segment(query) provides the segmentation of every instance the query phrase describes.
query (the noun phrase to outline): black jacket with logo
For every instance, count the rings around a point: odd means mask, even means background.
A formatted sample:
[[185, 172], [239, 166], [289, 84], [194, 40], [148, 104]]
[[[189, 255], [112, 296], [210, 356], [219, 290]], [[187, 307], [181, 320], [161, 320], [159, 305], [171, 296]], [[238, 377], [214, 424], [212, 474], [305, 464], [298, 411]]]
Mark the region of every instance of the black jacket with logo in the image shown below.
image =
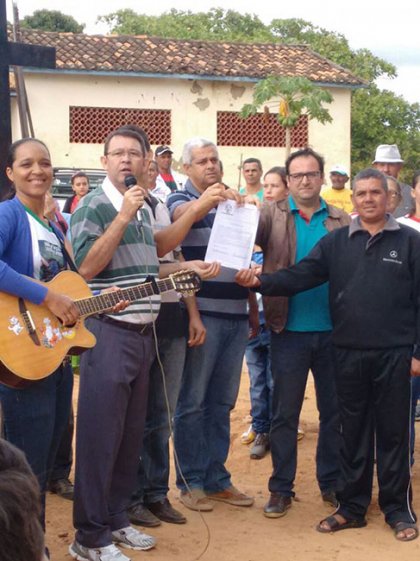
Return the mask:
[[290, 296], [329, 281], [329, 298], [333, 329], [333, 344], [343, 347], [365, 349], [377, 349], [402, 346], [416, 345], [414, 356], [420, 359], [420, 233], [409, 227], [397, 223], [394, 218], [390, 217], [383, 231], [372, 236], [360, 226], [357, 218], [353, 220], [351, 225], [332, 232], [322, 238], [307, 257], [292, 267], [269, 274], [261, 275], [261, 287], [256, 290], [267, 296]]

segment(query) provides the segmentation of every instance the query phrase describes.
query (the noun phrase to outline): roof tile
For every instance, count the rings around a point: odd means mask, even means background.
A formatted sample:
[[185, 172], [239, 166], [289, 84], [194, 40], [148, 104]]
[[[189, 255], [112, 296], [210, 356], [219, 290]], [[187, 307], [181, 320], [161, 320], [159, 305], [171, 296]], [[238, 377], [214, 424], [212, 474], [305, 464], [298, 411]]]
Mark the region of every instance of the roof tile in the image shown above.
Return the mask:
[[304, 76], [315, 82], [351, 86], [365, 85], [364, 81], [345, 69], [314, 52], [308, 46], [273, 43], [235, 43], [168, 39], [139, 36], [110, 36], [49, 32], [26, 29], [21, 29], [22, 42], [57, 47], [57, 69], [73, 69], [96, 72], [102, 70], [120, 72], [171, 74], [239, 78], [263, 78], [274, 73], [289, 76]]

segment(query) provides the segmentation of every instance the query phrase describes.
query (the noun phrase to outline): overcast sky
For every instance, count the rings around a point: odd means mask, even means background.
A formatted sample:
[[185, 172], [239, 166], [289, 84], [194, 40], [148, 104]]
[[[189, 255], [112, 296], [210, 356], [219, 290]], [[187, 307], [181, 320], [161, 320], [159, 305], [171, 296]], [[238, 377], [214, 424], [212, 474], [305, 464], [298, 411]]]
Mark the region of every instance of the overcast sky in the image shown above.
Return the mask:
[[[379, 86], [394, 91], [411, 102], [420, 102], [420, 37], [418, 11], [415, 0], [400, 0], [394, 4], [389, 4], [384, 1], [355, 0], [344, 2], [333, 0], [301, 0], [297, 2], [279, 2], [273, 7], [273, 0], [212, 0], [202, 0], [198, 3], [194, 0], [161, 0], [155, 3], [138, 0], [102, 0], [97, 3], [84, 0], [17, 0], [20, 19], [38, 9], [56, 9], [73, 16], [78, 22], [86, 24], [86, 33], [106, 33], [106, 27], [95, 23], [98, 15], [105, 15], [122, 8], [130, 8], [138, 12], [155, 15], [174, 8], [179, 10], [206, 11], [213, 7], [221, 6], [244, 13], [256, 13], [265, 24], [276, 18], [301, 18], [332, 31], [342, 33], [348, 40], [352, 48], [366, 48], [397, 66], [399, 77], [393, 80], [379, 80]], [[7, 0], [8, 19], [12, 20], [12, 0]]]

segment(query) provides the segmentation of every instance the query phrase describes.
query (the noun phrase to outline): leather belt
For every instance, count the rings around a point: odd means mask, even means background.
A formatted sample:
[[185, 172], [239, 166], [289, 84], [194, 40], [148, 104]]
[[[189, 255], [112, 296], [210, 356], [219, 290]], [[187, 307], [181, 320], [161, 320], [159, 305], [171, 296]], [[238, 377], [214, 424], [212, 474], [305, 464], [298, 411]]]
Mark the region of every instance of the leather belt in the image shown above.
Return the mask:
[[115, 319], [105, 315], [95, 315], [94, 318], [108, 324], [116, 326], [129, 331], [135, 332], [141, 335], [146, 336], [152, 333], [153, 329], [153, 323], [141, 324], [137, 324]]

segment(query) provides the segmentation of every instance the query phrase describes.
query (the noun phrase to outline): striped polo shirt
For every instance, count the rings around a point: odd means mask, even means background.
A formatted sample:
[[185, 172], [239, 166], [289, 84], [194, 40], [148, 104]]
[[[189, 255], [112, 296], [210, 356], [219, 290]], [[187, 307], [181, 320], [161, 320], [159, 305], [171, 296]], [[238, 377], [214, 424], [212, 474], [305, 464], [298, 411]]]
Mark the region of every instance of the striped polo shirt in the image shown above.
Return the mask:
[[[196, 294], [198, 307], [202, 314], [217, 317], [235, 319], [243, 319], [248, 317], [247, 308], [248, 289], [239, 286], [234, 280], [235, 270], [222, 267], [221, 272], [217, 277], [203, 282], [201, 290]], [[189, 232], [182, 243], [182, 252], [186, 261], [198, 259], [204, 260], [208, 243], [216, 212], [215, 207], [201, 220], [193, 224]], [[198, 199], [201, 194], [193, 185], [189, 179], [183, 189], [168, 196], [167, 203], [172, 219], [175, 210], [178, 206]]]
[[[142, 211], [142, 227], [135, 218], [130, 222], [120, 243], [107, 266], [95, 277], [88, 282], [91, 289], [96, 291], [115, 286], [122, 288], [129, 288], [145, 282], [146, 277], [151, 276], [157, 278], [159, 271], [159, 263], [149, 216], [147, 212]], [[111, 189], [115, 189], [115, 197], [122, 196], [110, 182], [107, 177], [102, 187], [97, 188], [81, 199], [80, 203], [71, 217], [71, 232], [75, 261], [79, 267], [95, 242], [106, 230], [117, 216], [116, 202], [111, 202], [105, 191]], [[111, 317], [133, 323], [148, 323], [156, 319], [160, 304], [160, 295], [136, 301], [128, 306], [125, 310], [117, 314], [109, 314]]]

